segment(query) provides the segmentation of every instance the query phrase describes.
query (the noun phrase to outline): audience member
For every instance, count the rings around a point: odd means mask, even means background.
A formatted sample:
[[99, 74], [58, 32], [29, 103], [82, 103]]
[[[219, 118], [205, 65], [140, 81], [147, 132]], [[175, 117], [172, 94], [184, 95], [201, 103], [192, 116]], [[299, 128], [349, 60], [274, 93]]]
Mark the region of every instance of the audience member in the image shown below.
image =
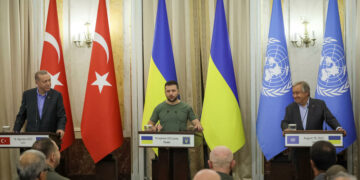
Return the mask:
[[210, 158], [208, 161], [209, 168], [215, 171], [220, 175], [222, 180], [233, 180], [233, 178], [230, 174], [232, 169], [235, 165], [235, 160], [233, 160], [233, 154], [230, 149], [225, 146], [216, 146], [210, 153]]
[[19, 161], [17, 165], [17, 172], [20, 180], [45, 180], [46, 178], [46, 174], [47, 166], [45, 160], [45, 156], [42, 152], [35, 150], [27, 150], [20, 156]]
[[195, 174], [195, 175], [193, 180], [220, 180], [220, 175], [218, 174], [213, 170], [208, 169], [204, 169], [199, 171]]
[[339, 173], [330, 178], [329, 180], [356, 180], [358, 179], [354, 176], [345, 172], [339, 172]]
[[39, 140], [38, 140], [33, 144], [32, 149], [35, 149], [40, 151], [44, 153], [46, 157], [46, 162], [49, 167], [49, 171], [47, 174], [47, 179], [50, 180], [68, 180], [68, 178], [62, 176], [55, 171], [55, 168], [59, 165], [60, 161], [60, 156], [59, 148], [56, 143], [52, 140], [48, 138], [43, 138]]
[[347, 172], [347, 171], [343, 166], [336, 164], [332, 166], [325, 172], [327, 173], [325, 173], [328, 180], [332, 177], [340, 172]]
[[314, 180], [325, 180], [325, 173], [327, 169], [336, 163], [336, 152], [335, 148], [330, 142], [326, 141], [317, 141], [317, 142], [313, 144], [310, 150], [310, 161], [311, 167], [313, 170], [315, 176]]

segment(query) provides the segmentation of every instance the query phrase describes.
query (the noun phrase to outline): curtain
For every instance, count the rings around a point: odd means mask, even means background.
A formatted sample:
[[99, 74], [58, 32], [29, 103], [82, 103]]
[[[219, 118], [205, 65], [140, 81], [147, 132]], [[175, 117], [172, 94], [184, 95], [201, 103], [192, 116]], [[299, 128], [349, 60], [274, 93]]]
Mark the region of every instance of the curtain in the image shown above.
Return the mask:
[[[0, 126], [8, 125], [12, 128], [21, 102], [22, 92], [26, 89], [35, 87], [34, 74], [39, 68], [41, 50], [42, 34], [42, 27], [34, 27], [35, 21], [39, 22], [42, 21], [41, 17], [41, 7], [36, 7], [43, 3], [39, 3], [35, 6], [33, 1], [9, 0], [1, 0], [0, 3], [0, 59], [0, 83], [3, 87], [0, 91]], [[14, 179], [16, 176], [16, 159], [18, 159], [19, 153], [18, 149], [0, 149], [0, 179]], [[41, 18], [36, 20], [34, 16]]]

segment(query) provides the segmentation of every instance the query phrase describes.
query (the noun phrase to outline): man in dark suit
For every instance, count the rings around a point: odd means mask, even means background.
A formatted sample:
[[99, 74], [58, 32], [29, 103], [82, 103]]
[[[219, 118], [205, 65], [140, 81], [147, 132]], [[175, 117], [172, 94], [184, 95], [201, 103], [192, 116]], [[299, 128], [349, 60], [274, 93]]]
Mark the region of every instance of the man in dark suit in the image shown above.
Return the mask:
[[17, 115], [13, 130], [15, 132], [20, 132], [21, 129], [26, 119], [27, 119], [26, 132], [56, 132], [62, 139], [64, 132], [66, 121], [66, 116], [61, 93], [51, 88], [51, 78], [47, 71], [38, 71], [35, 75], [35, 79], [37, 87], [24, 92], [20, 109]]
[[296, 124], [296, 130], [322, 130], [324, 120], [328, 124], [334, 129], [340, 131], [344, 131], [344, 135], [346, 132], [341, 126], [336, 119], [329, 110], [326, 105], [324, 101], [317, 99], [310, 98], [310, 88], [308, 84], [304, 81], [300, 81], [293, 85], [293, 94], [294, 102], [287, 106], [284, 120], [282, 120], [281, 126], [283, 130], [288, 130], [288, 124]]
[[[292, 103], [287, 106], [285, 116], [281, 123], [281, 127], [283, 131], [288, 131], [288, 124], [296, 124], [296, 130], [322, 130], [324, 121], [334, 129], [342, 131], [345, 136], [346, 132], [341, 126], [336, 119], [329, 110], [326, 105], [324, 101], [317, 99], [310, 98], [310, 88], [308, 84], [304, 81], [300, 81], [293, 85], [293, 97], [295, 102]], [[309, 148], [297, 148], [292, 150], [291, 151], [291, 158], [293, 163], [295, 167], [296, 177], [294, 177], [298, 180], [305, 180], [312, 179], [311, 169], [309, 161], [310, 157]]]

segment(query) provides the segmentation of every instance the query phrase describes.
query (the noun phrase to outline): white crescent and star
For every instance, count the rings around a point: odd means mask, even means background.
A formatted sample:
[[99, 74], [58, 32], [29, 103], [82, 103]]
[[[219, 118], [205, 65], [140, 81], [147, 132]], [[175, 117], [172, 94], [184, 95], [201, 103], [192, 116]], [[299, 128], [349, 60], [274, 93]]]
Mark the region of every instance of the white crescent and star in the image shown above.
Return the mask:
[[95, 31], [94, 40], [95, 41], [101, 45], [105, 51], [107, 56], [107, 64], [109, 61], [109, 49], [107, 44], [104, 38], [102, 37], [104, 36], [102, 36], [96, 32]]
[[52, 75], [50, 72], [49, 74], [51, 77], [51, 87], [53, 90], [56, 85], [63, 86], [63, 85], [58, 79], [60, 75], [60, 72], [56, 73], [58, 74]]
[[5, 142], [5, 139], [1, 139], [0, 143], [1, 141], [1, 144], [5, 144], [6, 140]]
[[45, 40], [43, 41], [46, 41], [50, 43], [55, 49], [57, 51], [58, 59], [58, 65], [60, 62], [60, 50], [59, 45], [57, 41], [54, 36], [53, 37], [50, 33], [46, 32], [45, 33]]
[[101, 75], [96, 72], [95, 73], [96, 77], [96, 81], [95, 81], [90, 85], [97, 86], [98, 86], [99, 91], [101, 95], [102, 90], [104, 86], [113, 86], [105, 79], [107, 79], [109, 72], [108, 72], [101, 76]]

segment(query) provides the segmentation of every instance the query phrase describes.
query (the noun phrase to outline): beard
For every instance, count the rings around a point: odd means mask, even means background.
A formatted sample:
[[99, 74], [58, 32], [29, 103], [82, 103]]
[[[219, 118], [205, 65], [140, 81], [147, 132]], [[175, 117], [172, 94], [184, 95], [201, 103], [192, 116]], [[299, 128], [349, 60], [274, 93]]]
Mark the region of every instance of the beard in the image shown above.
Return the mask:
[[175, 102], [177, 99], [177, 97], [172, 98], [172, 99], [169, 97], [167, 97], [167, 100], [170, 102]]

